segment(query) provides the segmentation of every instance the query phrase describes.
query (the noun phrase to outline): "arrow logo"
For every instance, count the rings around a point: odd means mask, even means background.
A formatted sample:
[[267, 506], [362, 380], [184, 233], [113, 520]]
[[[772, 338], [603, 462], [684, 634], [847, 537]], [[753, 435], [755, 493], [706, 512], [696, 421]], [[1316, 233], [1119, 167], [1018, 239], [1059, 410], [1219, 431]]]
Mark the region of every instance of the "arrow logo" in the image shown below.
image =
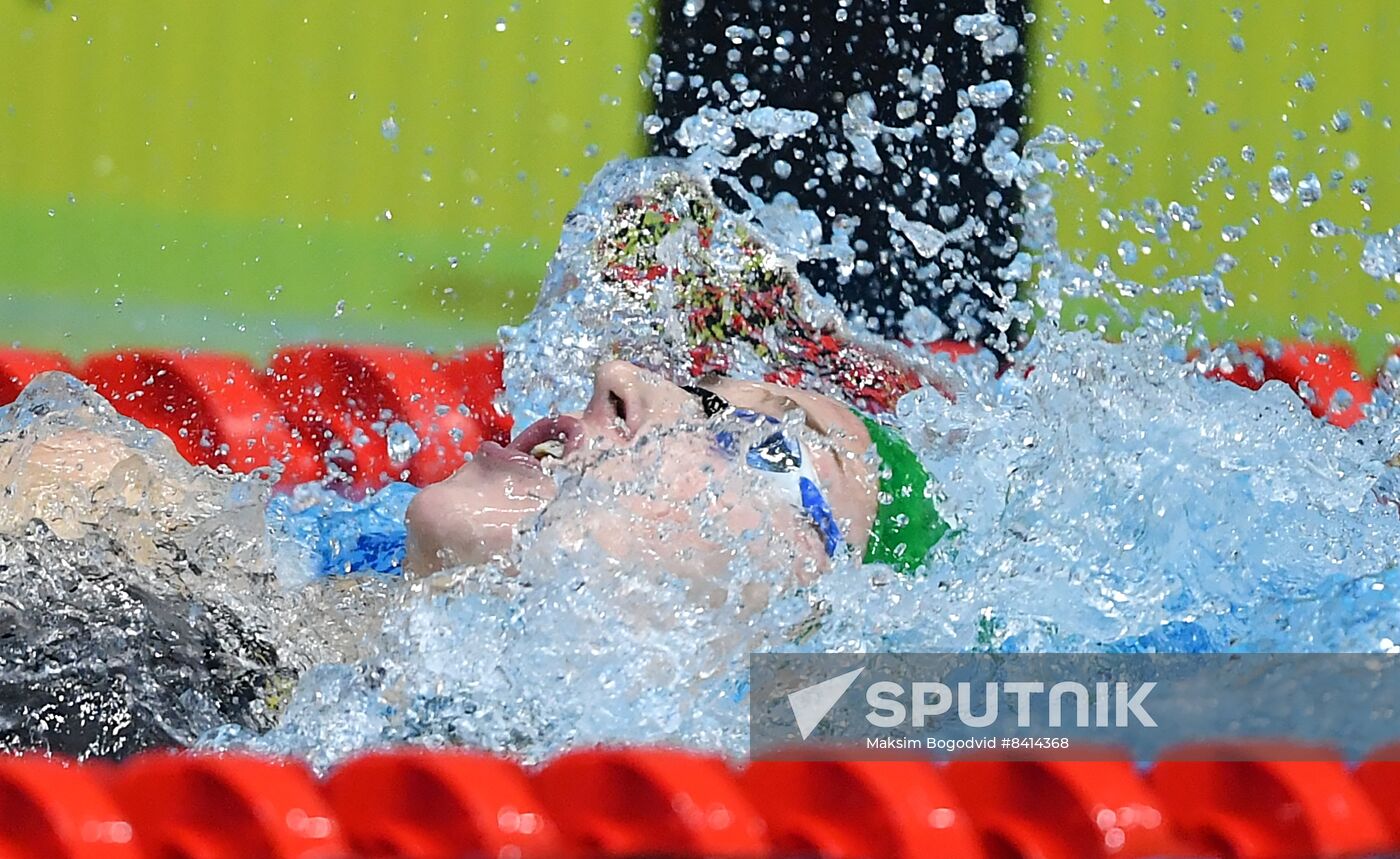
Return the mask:
[[805, 740], [836, 704], [863, 671], [864, 666], [825, 681], [794, 691], [787, 696], [802, 739]]

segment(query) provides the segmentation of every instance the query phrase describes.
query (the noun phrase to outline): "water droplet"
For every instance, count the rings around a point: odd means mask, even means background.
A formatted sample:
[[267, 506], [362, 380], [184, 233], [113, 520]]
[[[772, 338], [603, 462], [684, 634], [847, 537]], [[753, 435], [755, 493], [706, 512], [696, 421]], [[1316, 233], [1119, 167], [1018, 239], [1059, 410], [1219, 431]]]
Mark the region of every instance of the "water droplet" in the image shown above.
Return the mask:
[[705, 0], [685, 0], [682, 6], [682, 14], [689, 18], [693, 18], [699, 14], [705, 7]]
[[338, 318], [343, 315], [346, 307], [346, 299], [341, 299], [337, 301], [334, 310], [333, 317]]
[[974, 106], [982, 108], [995, 108], [999, 107], [1012, 97], [1013, 90], [1009, 80], [996, 80], [989, 82], [972, 86], [968, 90], [969, 102]]
[[1287, 168], [1280, 165], [1271, 168], [1268, 175], [1269, 191], [1273, 199], [1280, 204], [1288, 202], [1291, 198], [1293, 191], [1289, 172]]
[[399, 134], [399, 125], [394, 117], [390, 116], [381, 121], [381, 134], [386, 141], [392, 141], [396, 140]]
[[1400, 284], [1400, 226], [1385, 232], [1369, 236], [1366, 240], [1360, 262], [1360, 267], [1369, 275], [1379, 280], [1392, 280]]
[[507, 28], [506, 20], [503, 16], [497, 19], [494, 28], [496, 32], [505, 32]]
[[1320, 181], [1315, 173], [1310, 172], [1298, 183], [1297, 190], [1299, 201], [1306, 207], [1316, 203], [1322, 197], [1322, 189]]
[[1310, 226], [1310, 233], [1315, 237], [1322, 238], [1343, 235], [1346, 231], [1330, 219], [1323, 218], [1313, 222]]
[[906, 237], [920, 256], [927, 258], [934, 258], [947, 242], [947, 234], [928, 224], [908, 219], [902, 212], [892, 211], [889, 215], [890, 224]]
[[392, 462], [397, 466], [403, 466], [420, 450], [422, 446], [418, 435], [408, 423], [401, 421], [395, 421], [387, 427], [384, 434], [389, 455]]
[[920, 74], [920, 88], [922, 97], [926, 100], [931, 100], [933, 96], [940, 94], [945, 90], [945, 78], [939, 67], [933, 64], [926, 64]]

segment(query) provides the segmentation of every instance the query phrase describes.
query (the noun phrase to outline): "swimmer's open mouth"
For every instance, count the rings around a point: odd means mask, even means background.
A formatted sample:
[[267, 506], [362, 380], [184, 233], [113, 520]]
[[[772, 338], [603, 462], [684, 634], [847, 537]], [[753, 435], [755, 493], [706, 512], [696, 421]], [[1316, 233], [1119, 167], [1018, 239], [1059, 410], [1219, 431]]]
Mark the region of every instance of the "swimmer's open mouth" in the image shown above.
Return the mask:
[[575, 417], [564, 415], [539, 420], [522, 431], [504, 448], [515, 458], [523, 454], [533, 462], [543, 465], [562, 460], [583, 445], [584, 431], [581, 422]]

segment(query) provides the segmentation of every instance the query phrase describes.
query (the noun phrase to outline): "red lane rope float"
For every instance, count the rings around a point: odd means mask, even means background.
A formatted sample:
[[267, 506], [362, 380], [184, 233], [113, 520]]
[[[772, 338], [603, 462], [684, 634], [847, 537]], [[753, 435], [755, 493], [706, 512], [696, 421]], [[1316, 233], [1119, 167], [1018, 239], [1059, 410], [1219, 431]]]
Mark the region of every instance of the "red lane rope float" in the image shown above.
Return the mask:
[[1400, 742], [1375, 749], [1367, 760], [1360, 765], [1353, 774], [1354, 779], [1380, 814], [1388, 829], [1393, 845], [1400, 845]]
[[[267, 388], [280, 402], [289, 420], [345, 473], [355, 490], [373, 490], [388, 481], [406, 479], [421, 486], [450, 476], [478, 446], [483, 434], [481, 422], [472, 415], [464, 393], [444, 369], [445, 362], [430, 355], [395, 346], [297, 346], [276, 352], [270, 364]], [[398, 453], [386, 438], [396, 421], [406, 423], [417, 437], [417, 450]]]
[[139, 755], [117, 767], [110, 786], [148, 857], [179, 857], [186, 859], [336, 859], [350, 854], [337, 822], [310, 772], [299, 764], [236, 755], [216, 756], [156, 752]]
[[[983, 837], [989, 855], [996, 857], [1042, 857], [1046, 859], [1092, 859], [1096, 857], [1136, 857], [1180, 855], [1179, 847], [1171, 831], [1160, 800], [1128, 760], [1035, 761], [997, 761], [970, 759], [953, 761], [946, 768], [948, 783]], [[1110, 750], [1099, 749], [1103, 757], [1119, 756]]]
[[[1339, 760], [1295, 760], [1319, 755], [1319, 750], [1298, 745], [1193, 744], [1170, 750], [1151, 768], [1149, 782], [1161, 797], [1174, 825], [1191, 846], [1213, 855], [1226, 855], [1240, 859], [1279, 859], [1350, 856], [1388, 852], [1396, 844], [1376, 808]], [[1227, 760], [1245, 753], [1273, 760]], [[1170, 760], [1173, 755], [1199, 760]]]
[[241, 356], [214, 354], [156, 351], [118, 352], [90, 357], [81, 367], [81, 377], [109, 401], [118, 412], [168, 436], [187, 462], [214, 467], [223, 466], [242, 474], [278, 461], [285, 465], [281, 482], [285, 487], [317, 479], [323, 474], [315, 448], [297, 434], [281, 414], [279, 405], [261, 389], [262, 373]]
[[1243, 751], [1275, 760], [1224, 761], [1243, 752], [1239, 742], [1177, 747], [1144, 777], [1126, 760], [1002, 762], [961, 758], [940, 769], [923, 762], [754, 762], [737, 778], [719, 757], [657, 749], [609, 749], [564, 753], [529, 776], [509, 759], [484, 753], [403, 751], [369, 753], [345, 763], [321, 784], [299, 763], [232, 755], [150, 752], [116, 765], [93, 761], [81, 766], [36, 756], [0, 757], [0, 857], [6, 859], [327, 859], [353, 855], [381, 859], [435, 859], [467, 855], [531, 857], [782, 857], [796, 854], [869, 859], [940, 855], [993, 859], [1168, 856], [1291, 857], [1335, 857], [1383, 853], [1400, 843], [1393, 830], [1400, 750], [1384, 748], [1353, 774], [1335, 760], [1288, 761], [1318, 753], [1299, 745], [1249, 746]]
[[133, 839], [133, 827], [97, 778], [94, 767], [36, 756], [0, 757], [0, 857], [7, 859], [144, 859]]
[[1362, 407], [1371, 401], [1375, 381], [1360, 371], [1354, 353], [1344, 345], [1322, 345], [1306, 343], [1286, 343], [1273, 350], [1258, 342], [1241, 342], [1228, 352], [1239, 356], [1205, 372], [1208, 377], [1229, 381], [1256, 391], [1267, 381], [1282, 381], [1298, 392], [1315, 416], [1322, 417], [1339, 426], [1350, 427], [1363, 417]]
[[[277, 460], [285, 464], [283, 487], [322, 478], [330, 459], [333, 481], [361, 493], [402, 478], [423, 486], [451, 475], [484, 438], [508, 442], [512, 421], [498, 402], [502, 384], [503, 355], [492, 345], [441, 358], [404, 348], [383, 346], [305, 345], [286, 348], [275, 355], [267, 372], [260, 372], [241, 357], [149, 350], [121, 352], [90, 358], [80, 374], [113, 402], [117, 410], [169, 435], [190, 462], [245, 472]], [[1209, 376], [1256, 389], [1268, 380], [1282, 380], [1299, 392], [1313, 413], [1345, 427], [1357, 422], [1375, 384], [1359, 372], [1353, 353], [1345, 345], [1285, 344], [1271, 350], [1258, 342], [1235, 346], [1236, 358], [1204, 372]], [[11, 401], [34, 376], [46, 370], [73, 370], [61, 354], [31, 350], [0, 349], [0, 405]], [[969, 344], [937, 340], [927, 350], [957, 358], [979, 351]], [[404, 434], [391, 431], [399, 421], [412, 430], [403, 445]]]
[[668, 749], [601, 749], [563, 753], [533, 775], [533, 786], [567, 839], [584, 854], [612, 856], [662, 855], [676, 859], [700, 857], [747, 859], [770, 854], [764, 822], [740, 788], [732, 772], [721, 758]]
[[72, 367], [65, 357], [57, 353], [53, 352], [19, 349], [0, 349], [0, 406], [8, 405], [15, 400], [26, 385], [36, 376], [44, 372], [56, 370], [72, 373]]
[[513, 419], [497, 401], [497, 396], [503, 389], [503, 354], [499, 348], [490, 346], [468, 350], [448, 362], [445, 368], [455, 388], [463, 392], [464, 401], [472, 415], [482, 423], [484, 438], [504, 444], [510, 441]]
[[739, 774], [741, 787], [767, 823], [775, 855], [810, 855], [833, 859], [918, 859], [934, 856], [953, 856], [974, 859], [985, 857], [977, 831], [937, 769], [931, 763], [902, 761], [772, 761], [753, 762]]
[[323, 788], [352, 848], [364, 856], [391, 856], [397, 859], [456, 859], [463, 856], [515, 857], [519, 859], [567, 859], [571, 854], [556, 824], [548, 815], [521, 768], [509, 760], [482, 753], [405, 751], [374, 753], [355, 758], [335, 770]]

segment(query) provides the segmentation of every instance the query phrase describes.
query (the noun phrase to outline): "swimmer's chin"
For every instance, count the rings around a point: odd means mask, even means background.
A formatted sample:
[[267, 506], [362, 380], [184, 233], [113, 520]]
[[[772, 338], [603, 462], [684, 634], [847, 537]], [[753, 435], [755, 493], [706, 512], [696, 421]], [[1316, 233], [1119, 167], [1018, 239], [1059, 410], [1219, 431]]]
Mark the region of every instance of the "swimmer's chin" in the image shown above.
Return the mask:
[[523, 469], [528, 467], [506, 462], [490, 465], [470, 463], [448, 480], [425, 488], [414, 497], [406, 512], [405, 574], [411, 577], [427, 576], [445, 569], [503, 563], [510, 557], [519, 529], [551, 501], [556, 491], [552, 479], [539, 470], [522, 471], [521, 480], [480, 479], [479, 469]]
[[520, 573], [514, 543], [504, 551], [472, 551], [464, 552], [454, 548], [432, 545], [421, 539], [415, 539], [411, 532], [407, 542], [403, 571], [406, 579], [455, 580], [487, 574], [514, 578]]

